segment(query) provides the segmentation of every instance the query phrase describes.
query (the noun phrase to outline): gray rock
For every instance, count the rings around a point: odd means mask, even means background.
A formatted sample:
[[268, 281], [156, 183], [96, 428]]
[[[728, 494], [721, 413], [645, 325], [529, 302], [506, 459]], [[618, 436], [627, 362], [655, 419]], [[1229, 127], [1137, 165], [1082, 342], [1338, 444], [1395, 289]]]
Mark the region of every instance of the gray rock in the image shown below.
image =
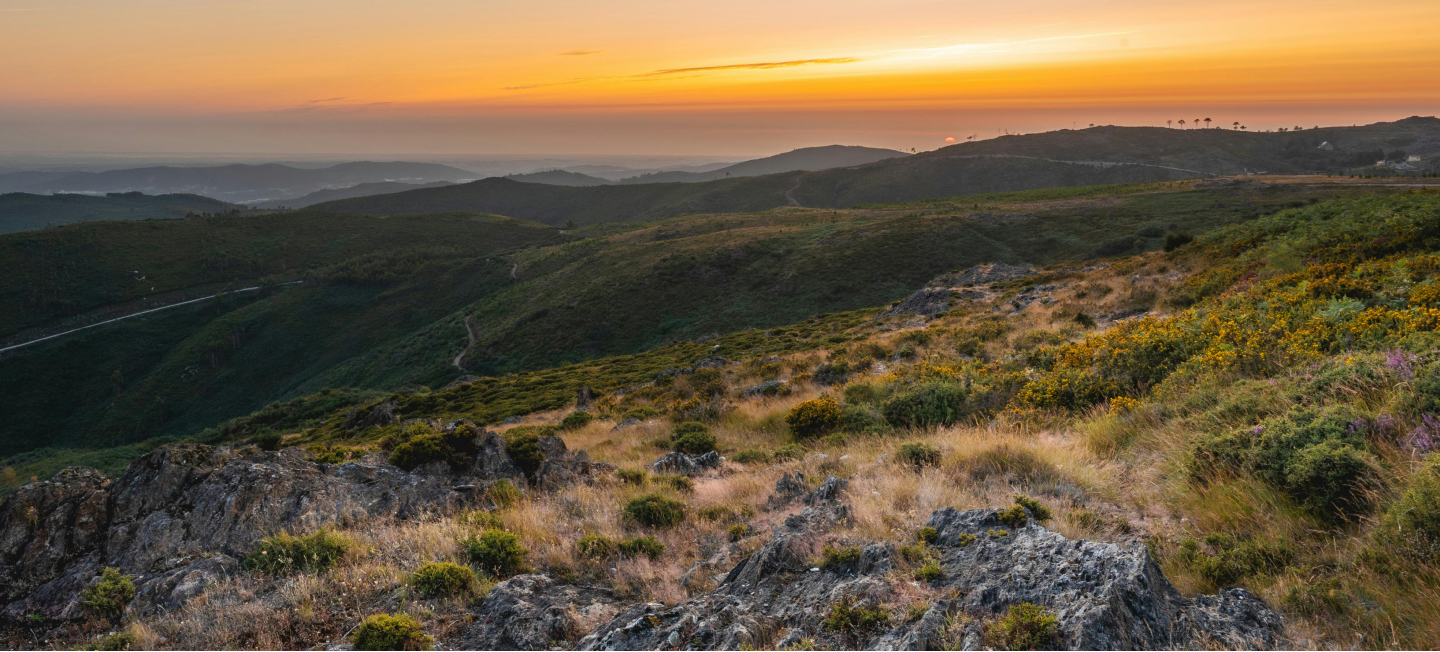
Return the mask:
[[612, 428], [612, 432], [615, 432], [640, 425], [644, 422], [637, 418], [631, 417], [620, 421], [617, 425]]
[[24, 485], [0, 503], [0, 586], [6, 603], [16, 600], [31, 590], [56, 578], [67, 567], [98, 550], [109, 523], [107, 508], [111, 480], [96, 470], [86, 467], [71, 467], [62, 470], [49, 480]]
[[773, 396], [779, 394], [785, 390], [786, 386], [785, 382], [777, 380], [769, 380], [746, 389], [742, 393], [742, 397], [751, 398], [758, 396]]
[[544, 575], [519, 575], [496, 585], [472, 611], [475, 617], [474, 623], [462, 634], [462, 649], [483, 650], [544, 650], [569, 647], [597, 623], [613, 618], [620, 609], [620, 602], [607, 589], [579, 587], [563, 584]]
[[648, 465], [651, 471], [657, 473], [672, 473], [693, 476], [709, 470], [718, 468], [723, 460], [717, 452], [713, 450], [702, 455], [697, 456], [675, 451], [669, 453]]
[[881, 317], [908, 314], [929, 316], [948, 311], [950, 307], [951, 291], [944, 287], [927, 287], [916, 291], [896, 305], [882, 312]]
[[126, 614], [141, 617], [149, 617], [179, 610], [191, 600], [203, 593], [206, 588], [240, 572], [242, 564], [234, 558], [223, 554], [198, 559], [163, 572], [146, 575], [136, 578], [136, 596], [127, 607]]
[[766, 500], [766, 509], [770, 511], [781, 509], [797, 500], [810, 494], [812, 490], [803, 473], [797, 471], [793, 475], [789, 472], [784, 473], [776, 483], [774, 491]]
[[[894, 595], [895, 553], [886, 542], [865, 545], [857, 562], [808, 573], [809, 561], [844, 507], [817, 491], [813, 505], [785, 520], [767, 544], [737, 565], [715, 591], [667, 608], [657, 604], [634, 605], [580, 640], [579, 649], [656, 649], [681, 643], [689, 649], [734, 649], [742, 645], [776, 649], [809, 637], [818, 647], [880, 649], [979, 649], [983, 630], [977, 621], [960, 631], [945, 631], [945, 623], [960, 611], [980, 620], [1003, 613], [1010, 605], [1028, 601], [1044, 606], [1058, 618], [1061, 649], [1163, 649], [1218, 645], [1231, 648], [1268, 649], [1280, 644], [1281, 620], [1277, 613], [1243, 589], [1229, 589], [1218, 595], [1186, 599], [1167, 581], [1142, 544], [1125, 549], [1111, 544], [1071, 540], [1033, 523], [1016, 529], [1000, 523], [994, 509], [962, 511], [946, 508], [934, 513], [927, 524], [940, 532], [935, 548], [946, 577], [933, 583], [939, 594], [961, 597], [934, 601], [922, 617], [912, 622], [893, 617], [889, 626], [848, 638], [822, 625], [833, 603], [848, 599], [856, 606], [880, 606]], [[773, 640], [773, 633], [789, 628], [784, 640]], [[991, 536], [1002, 529], [1007, 536]]]
[[692, 366], [692, 370], [698, 370], [704, 368], [713, 368], [722, 367], [730, 363], [729, 359], [719, 356], [711, 356], [695, 362]]

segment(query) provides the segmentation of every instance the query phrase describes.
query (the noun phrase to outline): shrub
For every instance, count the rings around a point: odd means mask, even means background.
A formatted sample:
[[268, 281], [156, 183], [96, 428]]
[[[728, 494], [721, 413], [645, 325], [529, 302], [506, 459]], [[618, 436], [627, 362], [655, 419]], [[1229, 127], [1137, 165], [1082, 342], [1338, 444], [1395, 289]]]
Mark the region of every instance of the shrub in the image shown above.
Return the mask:
[[865, 608], [854, 607], [851, 599], [845, 598], [832, 604], [830, 611], [824, 622], [825, 628], [838, 632], [855, 641], [871, 631], [888, 626], [890, 621], [889, 614], [879, 607]]
[[728, 530], [729, 540], [732, 542], [738, 542], [748, 535], [749, 531], [749, 526], [742, 524], [737, 524], [731, 526]]
[[938, 464], [941, 459], [941, 452], [935, 447], [922, 442], [901, 445], [895, 455], [897, 462], [914, 466], [918, 468]]
[[663, 412], [647, 405], [643, 405], [630, 408], [621, 415], [622, 420], [632, 418], [643, 421], [652, 417], [660, 415]]
[[923, 543], [930, 544], [934, 544], [938, 539], [938, 531], [933, 527], [926, 526], [921, 528], [916, 535], [916, 540]]
[[986, 635], [987, 643], [998, 649], [1013, 650], [1035, 650], [1048, 649], [1056, 643], [1059, 634], [1058, 619], [1044, 608], [1029, 602], [1023, 602], [1009, 607], [1007, 615], [1001, 618], [987, 628]]
[[391, 650], [432, 650], [434, 640], [424, 633], [420, 625], [408, 615], [392, 615], [378, 614], [367, 618], [359, 625], [351, 636], [350, 641], [356, 650], [368, 651]]
[[821, 397], [798, 404], [786, 414], [785, 423], [796, 436], [802, 438], [812, 438], [821, 436], [834, 430], [840, 424], [841, 412], [838, 402], [834, 398], [827, 396]]
[[929, 582], [946, 579], [946, 575], [938, 564], [932, 561], [924, 565], [915, 572], [914, 576], [916, 580], [924, 582]]
[[1194, 237], [1187, 233], [1167, 232], [1164, 237], [1163, 248], [1164, 252], [1171, 252], [1193, 241]]
[[329, 530], [322, 530], [300, 537], [296, 537], [283, 532], [261, 540], [246, 557], [243, 564], [245, 568], [264, 573], [277, 575], [298, 571], [319, 572], [330, 568], [353, 547], [353, 543], [344, 536]]
[[858, 561], [861, 553], [860, 548], [851, 546], [847, 547], [835, 547], [827, 543], [822, 550], [822, 560], [820, 564], [820, 568], [828, 570]]
[[1202, 549], [1199, 541], [1189, 538], [1182, 540], [1178, 557], [1188, 568], [1215, 589], [1233, 585], [1247, 578], [1264, 573], [1271, 573], [1281, 570], [1293, 559], [1294, 550], [1284, 544], [1266, 544], [1254, 541], [1244, 541], [1223, 533], [1214, 533], [1202, 539], [1210, 551]]
[[644, 555], [652, 559], [656, 559], [663, 555], [666, 549], [665, 545], [652, 537], [633, 537], [620, 542], [618, 546], [619, 552], [626, 555], [635, 556]]
[[709, 428], [702, 423], [696, 422], [685, 422], [676, 427], [672, 436], [672, 444], [675, 450], [692, 455], [701, 455], [716, 449], [717, 439], [710, 433]]
[[885, 401], [881, 410], [887, 423], [895, 427], [924, 428], [951, 425], [970, 415], [972, 411], [969, 406], [965, 389], [957, 383], [946, 381], [933, 381], [923, 383], [898, 391]]
[[655, 483], [667, 485], [677, 491], [684, 493], [693, 493], [695, 486], [694, 480], [685, 475], [673, 474], [667, 474], [663, 475], [658, 475], [653, 478]]
[[770, 454], [760, 450], [754, 449], [747, 449], [739, 452], [733, 456], [732, 461], [743, 464], [758, 463], [768, 463], [771, 458]]
[[772, 458], [777, 462], [792, 461], [802, 459], [805, 455], [805, 449], [803, 445], [797, 444], [789, 444], [775, 451]]
[[845, 432], [858, 433], [877, 433], [883, 431], [883, 424], [881, 419], [873, 409], [860, 405], [846, 405], [842, 407], [839, 428]]
[[1035, 520], [1042, 522], [1052, 519], [1052, 514], [1050, 510], [1042, 504], [1026, 495], [1022, 494], [1018, 494], [1013, 497], [1016, 504], [1028, 510]]
[[252, 439], [255, 445], [263, 451], [269, 452], [278, 450], [281, 446], [283, 442], [283, 435], [280, 433], [266, 430], [255, 435]]
[[696, 514], [701, 520], [710, 521], [720, 521], [729, 520], [735, 517], [735, 512], [727, 505], [720, 505], [699, 509]]
[[107, 567], [103, 570], [99, 581], [81, 592], [81, 603], [86, 610], [103, 618], [114, 618], [119, 616], [136, 592], [131, 577], [120, 572], [117, 568]]
[[472, 534], [459, 542], [468, 559], [485, 573], [496, 578], [503, 578], [530, 571], [524, 560], [529, 551], [522, 546], [515, 535], [498, 529], [488, 529], [478, 536]]
[[1028, 520], [1024, 507], [1020, 505], [1016, 505], [1008, 509], [999, 511], [996, 516], [1001, 522], [1014, 528], [1019, 528], [1025, 526]]
[[623, 482], [627, 484], [641, 485], [646, 482], [648, 475], [645, 470], [621, 469], [617, 471], [617, 477]]
[[590, 424], [594, 420], [595, 416], [588, 412], [577, 410], [566, 415], [562, 420], [560, 424], [560, 429], [568, 431], [579, 430]]
[[886, 393], [885, 386], [876, 384], [860, 382], [855, 382], [846, 386], [843, 394], [844, 402], [851, 405], [874, 404], [882, 401]]
[[608, 558], [618, 553], [619, 549], [617, 542], [610, 538], [602, 535], [591, 533], [582, 536], [576, 543], [576, 550], [578, 555], [584, 558], [600, 560]]
[[409, 471], [425, 464], [444, 460], [456, 473], [468, 469], [478, 450], [475, 441], [478, 434], [473, 426], [466, 424], [447, 432], [415, 436], [395, 447], [389, 458], [390, 463]]
[[505, 433], [506, 444], [505, 451], [515, 465], [529, 478], [533, 481], [544, 458], [538, 443], [542, 433], [536, 429], [520, 428], [512, 428]]
[[122, 651], [135, 649], [139, 648], [139, 639], [132, 633], [125, 631], [100, 636], [95, 641], [80, 649], [98, 651]]
[[711, 398], [723, 396], [728, 392], [728, 387], [725, 381], [724, 375], [720, 370], [712, 368], [701, 368], [689, 376], [689, 384], [698, 396], [705, 398]]
[[1440, 453], [1431, 453], [1410, 479], [1409, 486], [1401, 496], [1385, 513], [1375, 531], [1377, 547], [1383, 550], [1395, 551], [1404, 556], [1425, 564], [1434, 564], [1440, 561]]
[[476, 575], [470, 568], [447, 562], [432, 562], [422, 566], [411, 575], [408, 582], [422, 595], [428, 597], [452, 597], [472, 591], [477, 584]]
[[961, 533], [957, 538], [957, 544], [963, 548], [973, 543], [978, 539], [975, 535], [967, 533]]
[[502, 478], [493, 483], [487, 490], [486, 494], [497, 507], [503, 509], [515, 506], [523, 497], [522, 492], [508, 479]]
[[657, 494], [652, 493], [631, 500], [624, 508], [627, 517], [644, 526], [651, 527], [672, 527], [683, 522], [686, 514], [686, 505], [682, 502]]

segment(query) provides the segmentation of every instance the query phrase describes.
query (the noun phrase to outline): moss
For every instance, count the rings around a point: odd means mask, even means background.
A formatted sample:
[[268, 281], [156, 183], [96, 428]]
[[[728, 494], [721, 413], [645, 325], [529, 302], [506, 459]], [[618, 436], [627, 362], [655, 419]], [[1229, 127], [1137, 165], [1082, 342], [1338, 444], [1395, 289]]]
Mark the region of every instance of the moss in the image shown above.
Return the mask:
[[246, 557], [243, 564], [245, 568], [268, 574], [277, 575], [298, 571], [319, 572], [330, 568], [354, 546], [351, 540], [344, 536], [329, 530], [322, 530], [300, 537], [296, 537], [283, 532], [261, 540]]
[[518, 538], [513, 534], [497, 529], [489, 529], [477, 536], [472, 534], [459, 542], [470, 561], [481, 569], [486, 574], [496, 578], [503, 578], [530, 571], [525, 560], [529, 551], [521, 545]]
[[997, 649], [1008, 650], [1036, 650], [1049, 649], [1056, 644], [1059, 636], [1058, 619], [1047, 610], [1033, 603], [1024, 602], [1010, 606], [1006, 615], [990, 625], [986, 631], [985, 637], [988, 644]]
[[661, 495], [652, 493], [633, 499], [625, 506], [624, 510], [627, 517], [643, 526], [664, 528], [678, 525], [684, 521], [687, 508], [684, 503]]
[[420, 624], [408, 615], [396, 615], [376, 614], [365, 619], [350, 636], [350, 641], [356, 650], [369, 651], [396, 650], [429, 650], [433, 648], [434, 639], [425, 634]]
[[447, 562], [432, 562], [422, 566], [410, 576], [409, 583], [420, 594], [427, 597], [453, 597], [473, 591], [478, 583], [476, 575], [470, 568]]
[[112, 567], [103, 568], [99, 581], [83, 590], [80, 597], [81, 603], [87, 611], [104, 618], [114, 618], [119, 616], [136, 593], [131, 577]]

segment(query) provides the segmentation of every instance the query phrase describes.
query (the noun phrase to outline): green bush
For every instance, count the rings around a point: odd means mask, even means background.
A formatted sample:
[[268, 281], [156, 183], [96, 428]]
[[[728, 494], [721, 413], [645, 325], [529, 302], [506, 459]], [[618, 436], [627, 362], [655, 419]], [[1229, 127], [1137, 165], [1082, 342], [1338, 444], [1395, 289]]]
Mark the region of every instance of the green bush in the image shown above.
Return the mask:
[[501, 579], [530, 571], [525, 559], [529, 551], [521, 545], [518, 538], [513, 534], [497, 529], [488, 529], [478, 536], [472, 534], [459, 542], [469, 560], [489, 576]]
[[469, 468], [478, 450], [475, 441], [478, 434], [474, 427], [466, 424], [447, 432], [418, 435], [396, 446], [389, 457], [390, 463], [409, 471], [425, 464], [444, 460], [454, 471], [459, 472]]
[[515, 506], [523, 497], [522, 492], [508, 479], [503, 478], [498, 480], [487, 489], [486, 494], [497, 507], [503, 509]]
[[898, 428], [926, 428], [951, 425], [969, 416], [973, 411], [970, 407], [965, 389], [955, 382], [931, 381], [900, 389], [882, 404], [881, 411], [887, 423]]
[[645, 470], [637, 469], [620, 469], [616, 471], [617, 476], [623, 483], [637, 485], [642, 485], [648, 480], [648, 474]]
[[709, 428], [702, 423], [696, 422], [685, 422], [675, 428], [671, 439], [674, 450], [693, 455], [701, 455], [716, 449], [717, 439], [710, 433]]
[[662, 556], [666, 549], [665, 545], [652, 537], [634, 537], [623, 540], [618, 546], [618, 551], [622, 554], [634, 556], [644, 555], [652, 559], [656, 559]]
[[1050, 520], [1053, 516], [1050, 510], [1044, 505], [1024, 494], [1015, 494], [1014, 499], [1016, 504], [1027, 509], [1036, 520], [1042, 522]]
[[917, 569], [914, 575], [916, 580], [924, 582], [929, 582], [946, 579], [946, 575], [938, 564], [932, 561], [924, 565]]
[[1020, 505], [1016, 505], [1008, 509], [999, 511], [996, 518], [1003, 523], [1017, 529], [1026, 525], [1028, 519], [1024, 507]]
[[917, 442], [902, 445], [897, 450], [895, 457], [897, 462], [917, 467], [931, 466], [939, 463], [942, 457], [941, 452], [933, 446], [923, 442]]
[[657, 494], [652, 493], [632, 499], [624, 509], [626, 516], [645, 527], [673, 527], [684, 521], [687, 507], [685, 503]]
[[996, 649], [1009, 650], [1036, 650], [1049, 649], [1056, 644], [1059, 636], [1058, 619], [1048, 611], [1034, 603], [1023, 602], [1009, 607], [1007, 615], [999, 619], [988, 627], [986, 633], [986, 642]]
[[477, 584], [476, 575], [470, 568], [447, 562], [432, 562], [422, 566], [410, 576], [409, 582], [419, 594], [428, 597], [451, 597], [464, 594], [473, 590]]
[[1191, 571], [1215, 588], [1230, 586], [1250, 577], [1282, 570], [1294, 557], [1294, 550], [1286, 545], [1240, 540], [1225, 533], [1213, 533], [1202, 539], [1209, 551], [1201, 548], [1200, 542], [1190, 537], [1182, 540], [1178, 559], [1187, 565]]
[[822, 560], [819, 567], [827, 570], [855, 562], [860, 558], [861, 552], [859, 548], [851, 546], [843, 547], [835, 547], [827, 543], [822, 550]]
[[255, 435], [252, 439], [253, 443], [263, 451], [269, 452], [278, 450], [281, 446], [283, 442], [283, 435], [278, 432], [266, 430]]
[[1162, 247], [1165, 252], [1171, 252], [1193, 241], [1194, 237], [1187, 233], [1167, 232], [1164, 236], [1163, 246]]
[[590, 559], [601, 560], [614, 556], [619, 550], [618, 544], [611, 538], [589, 532], [576, 541], [576, 551], [579, 556]]
[[560, 424], [560, 429], [568, 431], [578, 430], [588, 425], [596, 418], [588, 412], [578, 410], [566, 415], [562, 420]]
[[926, 526], [921, 528], [916, 535], [916, 541], [929, 544], [934, 544], [938, 539], [938, 531], [933, 527]]
[[872, 409], [862, 405], [847, 404], [842, 407], [839, 426], [842, 431], [861, 434], [870, 434], [883, 432], [884, 424], [880, 416]]
[[1398, 500], [1386, 510], [1375, 532], [1376, 548], [1389, 552], [1394, 552], [1423, 564], [1440, 564], [1440, 453], [1431, 453], [1410, 479], [1408, 487]]
[[880, 384], [860, 382], [855, 382], [846, 386], [843, 395], [845, 404], [856, 405], [877, 404], [883, 400], [887, 394], [886, 386]]
[[139, 645], [138, 637], [127, 631], [105, 634], [94, 641], [80, 649], [91, 651], [123, 651], [137, 649]]
[[656, 484], [667, 485], [678, 492], [687, 493], [693, 493], [695, 489], [695, 484], [693, 479], [687, 476], [678, 474], [664, 474], [655, 476], [653, 480]]
[[730, 542], [738, 542], [747, 536], [749, 532], [749, 526], [742, 524], [737, 524], [729, 527], [728, 532]]
[[433, 648], [434, 639], [425, 634], [419, 623], [407, 615], [393, 615], [377, 614], [367, 618], [358, 626], [349, 639], [356, 650], [366, 651], [415, 650], [429, 650]]
[[351, 540], [330, 530], [321, 530], [301, 537], [296, 537], [283, 532], [261, 540], [246, 557], [243, 564], [245, 568], [264, 573], [276, 575], [298, 571], [321, 572], [331, 567], [353, 547]]
[[531, 428], [519, 427], [505, 432], [506, 445], [505, 449], [507, 454], [515, 465], [533, 482], [540, 466], [544, 460], [544, 456], [538, 444], [539, 439], [543, 436], [549, 436], [550, 433]]
[[103, 570], [99, 581], [83, 590], [80, 597], [82, 606], [88, 611], [103, 618], [114, 618], [119, 616], [136, 593], [131, 577], [120, 572], [117, 568], [107, 567]]
[[701, 368], [690, 375], [689, 380], [690, 385], [697, 395], [706, 398], [711, 398], [723, 396], [729, 391], [724, 375], [720, 370], [713, 368]]
[[785, 417], [785, 423], [796, 436], [802, 438], [812, 438], [824, 435], [834, 430], [840, 424], [841, 412], [838, 402], [830, 396], [822, 396], [815, 399], [803, 402], [792, 408]]
[[823, 623], [826, 628], [844, 635], [853, 642], [858, 640], [870, 632], [890, 625], [889, 613], [878, 607], [864, 608], [854, 607], [851, 599], [845, 598], [832, 604], [830, 611]]
[[802, 459], [805, 456], [806, 450], [803, 445], [797, 444], [788, 444], [775, 451], [773, 458], [776, 462], [793, 461]]
[[759, 463], [768, 463], [771, 458], [770, 454], [760, 450], [754, 449], [748, 449], [738, 452], [733, 456], [732, 461], [742, 464]]

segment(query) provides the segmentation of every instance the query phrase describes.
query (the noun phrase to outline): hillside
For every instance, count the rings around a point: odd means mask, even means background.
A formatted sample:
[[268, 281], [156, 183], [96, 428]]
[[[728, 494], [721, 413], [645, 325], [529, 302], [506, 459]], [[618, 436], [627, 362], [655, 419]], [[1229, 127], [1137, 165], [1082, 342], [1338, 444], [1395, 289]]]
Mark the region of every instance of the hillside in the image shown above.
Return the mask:
[[438, 181], [430, 183], [387, 182], [378, 182], [362, 183], [347, 187], [319, 190], [298, 197], [255, 202], [251, 202], [252, 206], [259, 208], [302, 208], [323, 202], [399, 192], [416, 189], [441, 187], [451, 185], [451, 181]]
[[[0, 505], [0, 556], [46, 562], [0, 566], [12, 610], [48, 616], [8, 621], [1, 630], [16, 646], [39, 633], [57, 645], [193, 649], [330, 647], [344, 642], [370, 613], [393, 613], [404, 644], [474, 649], [655, 649], [683, 642], [694, 648], [1214, 648], [1237, 649], [1425, 648], [1440, 635], [1432, 609], [1440, 587], [1440, 435], [1436, 435], [1440, 331], [1440, 193], [1430, 189], [1324, 198], [1210, 230], [1193, 242], [1093, 264], [1023, 270], [971, 267], [925, 279], [901, 305], [832, 314], [560, 367], [369, 396], [320, 391], [199, 432], [196, 443], [158, 447], [112, 477], [82, 467], [18, 487]], [[84, 615], [79, 595], [101, 565], [135, 588], [110, 614]], [[1032, 203], [1102, 197], [1092, 190], [1011, 198]], [[29, 460], [11, 477], [43, 468], [43, 460]], [[1265, 190], [1224, 184], [1238, 195]], [[36, 513], [86, 516], [37, 520]]]
[[242, 209], [244, 207], [196, 195], [146, 195], [136, 192], [95, 196], [67, 194], [41, 195], [26, 193], [0, 193], [0, 234], [37, 229], [50, 226], [80, 222], [106, 220], [178, 219], [190, 213], [219, 213]]
[[83, 193], [90, 194], [139, 191], [148, 194], [187, 193], [238, 203], [299, 197], [318, 190], [352, 186], [356, 184], [389, 181], [420, 183], [474, 179], [476, 175], [466, 170], [438, 164], [403, 162], [351, 162], [320, 168], [299, 168], [278, 164], [247, 165], [241, 164], [206, 167], [154, 167], [92, 172], [76, 172], [3, 190], [39, 193]]
[[754, 176], [797, 171], [810, 171], [862, 165], [910, 155], [896, 150], [854, 146], [832, 145], [799, 149], [773, 156], [738, 163], [710, 171], [697, 172], [675, 171], [646, 174], [622, 179], [620, 183], [655, 183], [708, 181], [732, 177]]
[[[1342, 173], [1362, 166], [1373, 172], [1376, 158], [1410, 149], [1433, 163], [1440, 152], [1440, 119], [1412, 118], [1401, 121], [1349, 128], [1329, 128], [1282, 133], [1254, 133], [1221, 129], [1179, 129], [1103, 127], [997, 138], [853, 167], [724, 179], [686, 184], [640, 183], [606, 187], [557, 189], [536, 184], [508, 184], [492, 179], [440, 189], [423, 190], [323, 204], [326, 210], [376, 214], [394, 214], [468, 210], [497, 213], [556, 225], [648, 220], [692, 213], [743, 212], [795, 205], [813, 208], [847, 208], [869, 204], [907, 202], [964, 195], [1058, 187], [1199, 178], [1261, 171], [1276, 174], [1303, 173]], [[1321, 142], [1331, 142], [1333, 149], [1319, 149]]]
[[[847, 311], [893, 302], [938, 273], [982, 262], [1037, 264], [1157, 249], [1172, 230], [1198, 232], [1310, 201], [1372, 192], [1366, 187], [1182, 183], [1040, 191], [929, 205], [842, 211], [787, 210], [754, 214], [704, 216], [559, 233], [532, 223], [457, 215], [372, 218], [303, 211], [241, 219], [213, 218], [153, 223], [142, 230], [127, 222], [85, 225], [1, 241], [18, 263], [3, 280], [20, 311], [11, 320], [83, 316], [58, 323], [86, 323], [158, 303], [211, 295], [228, 284], [305, 280], [301, 285], [275, 287], [267, 295], [243, 294], [91, 330], [10, 352], [0, 362], [0, 390], [16, 397], [20, 418], [0, 424], [0, 438], [21, 450], [43, 444], [128, 444], [162, 436], [184, 436], [206, 425], [319, 387], [391, 390], [408, 386], [441, 387], [463, 374], [501, 375], [612, 355], [639, 353], [714, 333], [787, 324], [821, 312]], [[154, 283], [156, 298], [125, 302]], [[11, 338], [16, 341], [57, 330], [48, 327]], [[148, 276], [141, 285], [128, 272], [138, 268]]]
[[581, 173], [557, 169], [523, 174], [516, 174], [508, 175], [504, 178], [519, 182], [567, 186], [590, 186], [609, 185], [614, 182], [602, 178], [591, 176]]

